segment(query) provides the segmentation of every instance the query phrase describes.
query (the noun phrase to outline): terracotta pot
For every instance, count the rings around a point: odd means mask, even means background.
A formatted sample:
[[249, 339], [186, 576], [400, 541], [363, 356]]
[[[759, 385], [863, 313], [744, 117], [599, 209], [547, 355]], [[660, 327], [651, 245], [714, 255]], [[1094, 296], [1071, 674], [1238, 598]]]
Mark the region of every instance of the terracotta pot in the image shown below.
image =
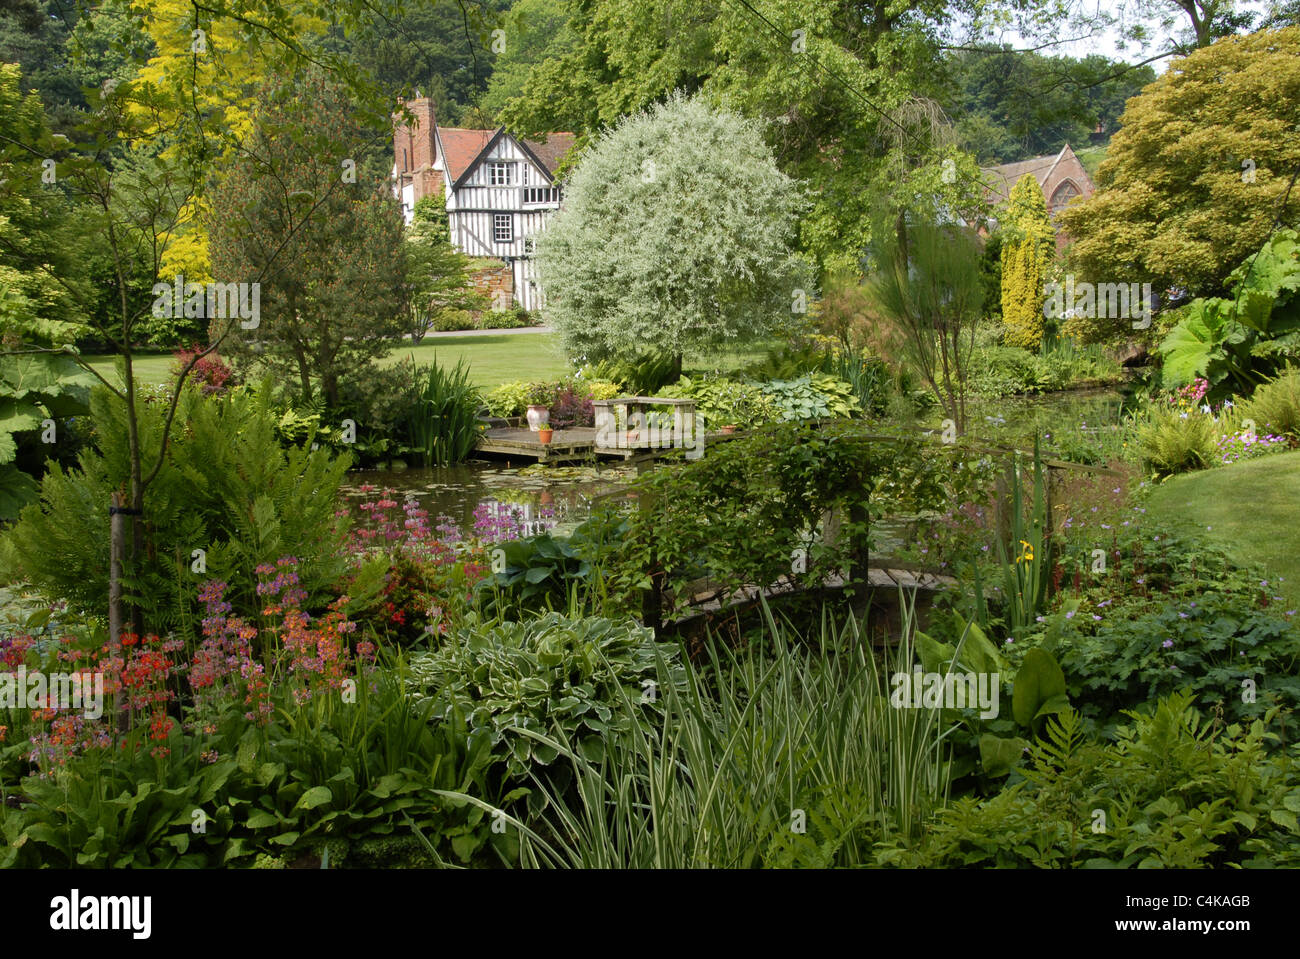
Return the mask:
[[737, 429], [737, 425], [725, 425], [721, 427], [721, 433], [726, 434], [730, 434], [735, 433]]
[[542, 405], [529, 405], [527, 411], [527, 420], [530, 430], [537, 431], [549, 422], [549, 407]]
[[542, 426], [538, 429], [539, 439], [542, 444], [548, 444], [552, 441], [553, 430], [547, 426]]

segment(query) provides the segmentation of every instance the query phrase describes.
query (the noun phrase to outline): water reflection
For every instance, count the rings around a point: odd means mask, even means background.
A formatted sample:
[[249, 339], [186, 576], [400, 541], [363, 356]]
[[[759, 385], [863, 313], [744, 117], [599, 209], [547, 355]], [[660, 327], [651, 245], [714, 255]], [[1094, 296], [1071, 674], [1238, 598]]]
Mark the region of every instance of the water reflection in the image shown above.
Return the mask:
[[449, 467], [412, 468], [398, 471], [360, 470], [348, 473], [341, 493], [353, 508], [365, 499], [364, 487], [394, 490], [397, 499], [415, 498], [433, 519], [444, 515], [464, 533], [470, 533], [477, 526], [515, 524], [524, 536], [550, 527], [558, 534], [566, 534], [588, 517], [597, 499], [619, 492], [636, 471], [626, 466], [564, 467], [511, 467], [489, 462], [473, 461]]
[[[486, 524], [516, 525], [516, 535], [530, 535], [550, 527], [558, 535], [565, 535], [587, 518], [597, 500], [618, 494], [635, 474], [635, 468], [614, 464], [574, 467], [513, 467], [496, 462], [475, 461], [450, 467], [412, 468], [398, 471], [364, 470], [348, 473], [342, 493], [354, 507], [364, 499], [363, 486], [394, 490], [399, 501], [413, 495], [435, 523], [444, 515], [465, 535]], [[972, 438], [1030, 446], [1035, 432], [1044, 435], [1060, 429], [1089, 431], [1119, 423], [1126, 398], [1116, 389], [1099, 389], [974, 402], [972, 409]], [[873, 516], [873, 529], [879, 549], [889, 552], [903, 544], [908, 534], [905, 524]]]

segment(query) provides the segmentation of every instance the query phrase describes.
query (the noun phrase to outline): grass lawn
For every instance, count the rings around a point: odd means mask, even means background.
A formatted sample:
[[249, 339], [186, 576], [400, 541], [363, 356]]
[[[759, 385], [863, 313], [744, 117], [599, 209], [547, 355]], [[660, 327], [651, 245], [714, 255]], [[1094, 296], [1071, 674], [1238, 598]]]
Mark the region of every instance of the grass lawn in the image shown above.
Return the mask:
[[[567, 372], [568, 367], [558, 349], [558, 338], [547, 334], [484, 336], [468, 333], [463, 336], [429, 338], [417, 346], [406, 345], [391, 352], [380, 364], [390, 366], [410, 354], [422, 365], [432, 362], [436, 353], [439, 363], [452, 366], [463, 357], [470, 367], [472, 380], [481, 387], [490, 388], [512, 380], [537, 380], [558, 378]], [[161, 383], [168, 379], [172, 361], [171, 353], [136, 355], [135, 370], [137, 378], [147, 383]], [[115, 356], [88, 356], [92, 366], [112, 382], [121, 382], [114, 374]]]
[[[444, 366], [454, 366], [462, 357], [470, 368], [472, 381], [485, 390], [514, 380], [535, 381], [561, 378], [570, 370], [559, 348], [559, 338], [551, 334], [513, 334], [486, 336], [468, 332], [462, 335], [426, 339], [418, 346], [406, 345], [391, 352], [380, 364], [390, 366], [410, 354], [421, 364], [428, 364], [436, 358]], [[766, 344], [759, 344], [747, 349], [694, 360], [688, 356], [684, 365], [688, 370], [705, 369], [733, 370], [763, 357]], [[161, 383], [168, 379], [172, 361], [171, 353], [137, 355], [134, 366], [136, 377], [146, 383]], [[93, 367], [112, 382], [120, 382], [114, 372], [114, 356], [101, 355], [87, 357]]]
[[1172, 478], [1154, 490], [1147, 505], [1150, 516], [1175, 528], [1192, 529], [1227, 550], [1238, 561], [1261, 564], [1270, 576], [1282, 576], [1281, 593], [1294, 603], [1300, 600], [1300, 469], [1300, 450]]
[[[171, 353], [136, 355], [133, 366], [136, 379], [148, 384], [160, 383], [170, 379], [170, 371], [173, 359]], [[121, 384], [121, 379], [117, 376], [115, 364], [117, 357], [109, 355], [89, 355], [85, 357], [94, 369], [112, 383]]]
[[436, 357], [439, 364], [445, 367], [454, 367], [462, 358], [469, 367], [472, 381], [482, 388], [489, 389], [508, 381], [557, 379], [568, 373], [569, 367], [560, 351], [558, 337], [551, 334], [481, 335], [468, 332], [464, 335], [438, 337], [424, 340], [419, 346], [406, 345], [395, 350], [385, 359], [380, 361], [381, 365], [391, 365], [410, 355], [421, 365], [432, 363]]

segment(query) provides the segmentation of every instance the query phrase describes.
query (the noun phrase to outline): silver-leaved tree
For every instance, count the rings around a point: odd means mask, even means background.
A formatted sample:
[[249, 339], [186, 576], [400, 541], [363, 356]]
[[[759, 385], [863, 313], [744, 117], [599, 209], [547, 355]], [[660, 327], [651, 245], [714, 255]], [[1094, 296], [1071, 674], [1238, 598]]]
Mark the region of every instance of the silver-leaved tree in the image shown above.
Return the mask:
[[537, 241], [538, 272], [545, 299], [542, 317], [559, 332], [568, 354], [591, 361], [652, 350], [675, 356], [678, 367], [685, 352], [712, 352], [802, 321], [814, 296], [812, 267], [793, 249], [804, 199], [798, 183], [779, 171], [756, 123], [702, 100], [676, 95], [646, 111], [632, 115], [598, 137], [579, 161], [565, 185], [564, 204]]

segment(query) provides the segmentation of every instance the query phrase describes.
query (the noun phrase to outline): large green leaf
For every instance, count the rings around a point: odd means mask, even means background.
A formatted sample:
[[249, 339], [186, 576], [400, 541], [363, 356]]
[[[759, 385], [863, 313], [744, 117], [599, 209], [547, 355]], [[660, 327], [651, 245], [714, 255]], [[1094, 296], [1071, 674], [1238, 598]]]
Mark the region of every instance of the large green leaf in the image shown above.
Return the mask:
[[301, 797], [295, 807], [303, 809], [314, 809], [333, 800], [332, 792], [328, 787], [321, 785], [309, 788]]
[[926, 672], [946, 672], [956, 653], [956, 648], [951, 644], [941, 642], [918, 630], [915, 634], [916, 648]]
[[68, 356], [56, 354], [29, 354], [0, 358], [0, 392], [19, 398], [29, 394], [56, 395], [74, 387], [85, 390], [94, 382], [92, 376], [83, 370]]
[[[42, 420], [41, 409], [28, 402], [14, 399], [2, 398], [0, 402], [0, 437], [39, 428]], [[0, 448], [0, 463], [7, 462], [13, 458], [13, 451], [6, 457]]]
[[1012, 767], [1022, 754], [1028, 742], [1018, 737], [1006, 738], [987, 733], [982, 735], [979, 740], [980, 760], [986, 776], [997, 777], [1009, 774]]
[[1224, 322], [1224, 310], [1228, 305], [1224, 300], [1198, 300], [1188, 305], [1186, 316], [1169, 332], [1157, 349], [1163, 355], [1162, 380], [1169, 387], [1185, 384], [1205, 374], [1219, 341]]
[[1030, 727], [1046, 705], [1052, 702], [1055, 697], [1066, 695], [1067, 689], [1063, 672], [1052, 655], [1039, 648], [1033, 648], [1027, 653], [1014, 681], [1012, 701], [1013, 718], [1022, 726]]

